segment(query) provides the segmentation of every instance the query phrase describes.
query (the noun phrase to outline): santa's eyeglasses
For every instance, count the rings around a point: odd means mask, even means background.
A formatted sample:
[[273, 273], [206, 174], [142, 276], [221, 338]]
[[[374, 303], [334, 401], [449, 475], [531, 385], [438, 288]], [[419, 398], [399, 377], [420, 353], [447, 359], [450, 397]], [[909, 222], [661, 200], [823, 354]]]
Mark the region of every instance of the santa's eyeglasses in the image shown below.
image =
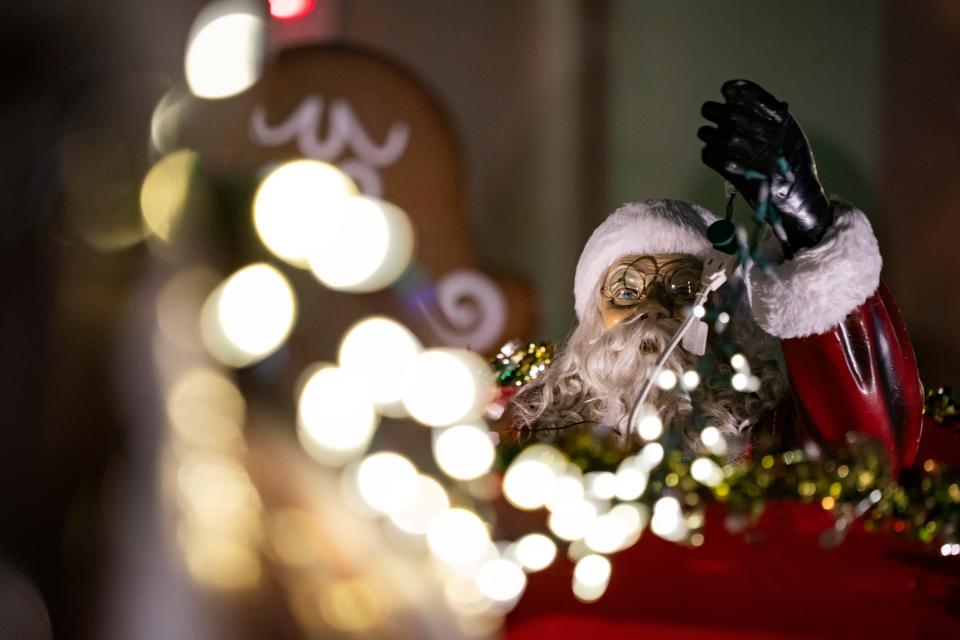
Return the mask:
[[641, 256], [633, 260], [616, 266], [609, 272], [600, 292], [602, 296], [617, 306], [629, 307], [638, 304], [646, 298], [652, 286], [658, 282], [674, 305], [682, 306], [692, 304], [701, 286], [702, 264], [693, 257], [681, 257], [659, 262], [654, 256]]

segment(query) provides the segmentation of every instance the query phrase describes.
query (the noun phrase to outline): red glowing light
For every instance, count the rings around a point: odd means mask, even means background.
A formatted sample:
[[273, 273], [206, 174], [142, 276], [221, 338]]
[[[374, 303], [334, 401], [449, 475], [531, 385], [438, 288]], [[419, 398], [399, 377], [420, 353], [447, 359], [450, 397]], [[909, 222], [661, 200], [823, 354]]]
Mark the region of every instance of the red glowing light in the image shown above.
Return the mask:
[[303, 17], [312, 11], [316, 4], [316, 0], [269, 0], [270, 10], [271, 17], [281, 20], [294, 20]]

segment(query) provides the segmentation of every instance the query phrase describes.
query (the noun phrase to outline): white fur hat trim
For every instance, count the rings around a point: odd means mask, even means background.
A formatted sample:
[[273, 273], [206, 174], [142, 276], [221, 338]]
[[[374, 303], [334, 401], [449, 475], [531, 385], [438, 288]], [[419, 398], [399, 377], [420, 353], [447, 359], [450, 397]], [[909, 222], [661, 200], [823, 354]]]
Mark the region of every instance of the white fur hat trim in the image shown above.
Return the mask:
[[[826, 333], [875, 292], [879, 284], [882, 261], [877, 242], [869, 222], [862, 212], [845, 203], [834, 203], [835, 219], [822, 240], [814, 247], [799, 251], [793, 258], [771, 267], [769, 272], [753, 267], [751, 274], [753, 316], [758, 325], [771, 335], [784, 339]], [[779, 256], [772, 255], [770, 259], [778, 261]]]
[[713, 248], [706, 238], [706, 229], [716, 218], [712, 213], [694, 204], [676, 200], [647, 200], [641, 202], [626, 204], [619, 208], [594, 230], [583, 250], [577, 265], [574, 285], [575, 307], [578, 319], [583, 320], [589, 306], [602, 285], [602, 278], [613, 263], [624, 256], [636, 254], [677, 253], [703, 257]]

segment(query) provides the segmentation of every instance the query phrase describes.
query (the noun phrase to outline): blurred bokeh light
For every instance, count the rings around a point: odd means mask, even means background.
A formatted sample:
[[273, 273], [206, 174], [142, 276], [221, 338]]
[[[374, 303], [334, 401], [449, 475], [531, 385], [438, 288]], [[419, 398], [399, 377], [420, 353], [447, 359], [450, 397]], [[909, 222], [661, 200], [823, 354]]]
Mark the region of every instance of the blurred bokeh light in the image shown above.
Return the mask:
[[558, 537], [564, 540], [573, 541], [585, 537], [597, 516], [597, 508], [593, 503], [584, 499], [569, 502], [551, 513], [548, 522], [549, 529]]
[[157, 326], [163, 339], [170, 345], [187, 352], [202, 351], [203, 345], [201, 334], [201, 315], [204, 302], [209, 294], [216, 288], [220, 279], [213, 270], [202, 266], [185, 269], [174, 273], [159, 291], [156, 306]]
[[297, 306], [293, 290], [285, 276], [272, 266], [262, 263], [243, 268], [226, 279], [208, 298], [202, 313], [202, 333], [205, 344], [212, 355], [225, 365], [244, 368], [268, 356], [281, 346], [289, 334], [295, 319]]
[[413, 255], [414, 245], [413, 228], [406, 214], [399, 208], [387, 202], [367, 196], [357, 196], [347, 199], [342, 207], [322, 220], [322, 230], [311, 245], [308, 260], [311, 271], [326, 286], [333, 289], [354, 292], [372, 292], [390, 285], [405, 271]]
[[294, 20], [303, 17], [312, 11], [316, 4], [316, 0], [269, 0], [270, 14], [274, 18], [282, 20]]
[[611, 562], [602, 555], [590, 554], [580, 559], [576, 564], [574, 570], [573, 590], [576, 597], [580, 600], [586, 602], [593, 602], [600, 598], [607, 588], [611, 572]]
[[197, 368], [187, 372], [175, 382], [169, 393], [167, 401], [167, 411], [170, 423], [177, 437], [192, 447], [226, 450], [235, 450], [242, 445], [242, 428], [245, 418], [245, 401], [239, 390], [224, 374], [209, 368]]
[[556, 544], [547, 536], [541, 533], [530, 533], [517, 540], [514, 544], [512, 554], [525, 570], [532, 571], [540, 571], [549, 566], [556, 559], [557, 551]]
[[189, 38], [185, 58], [185, 76], [191, 91], [198, 97], [212, 99], [226, 98], [246, 90], [256, 82], [261, 74], [265, 32], [264, 22], [257, 12], [256, 5], [251, 2], [238, 0], [222, 0], [210, 4], [200, 13], [194, 22]]
[[657, 500], [653, 508], [653, 512], [650, 522], [650, 528], [652, 532], [664, 539], [674, 541], [682, 540], [686, 535], [688, 531], [683, 515], [681, 506], [678, 500], [671, 496], [665, 496]]
[[394, 417], [406, 415], [400, 401], [407, 374], [421, 348], [420, 342], [406, 327], [395, 321], [384, 317], [368, 317], [353, 325], [346, 333], [339, 348], [338, 361], [342, 368], [358, 377], [381, 413]]
[[140, 204], [144, 222], [147, 228], [161, 240], [169, 242], [176, 227], [184, 211], [189, 195], [192, 178], [198, 159], [198, 153], [185, 149], [181, 149], [161, 158], [149, 171], [143, 182], [140, 194]]
[[357, 484], [361, 495], [369, 506], [380, 513], [387, 514], [403, 510], [415, 503], [419, 494], [421, 485], [416, 468], [407, 458], [392, 452], [378, 452], [364, 459], [360, 464], [357, 471]]
[[306, 269], [308, 256], [316, 250], [315, 245], [331, 224], [327, 219], [340, 215], [348, 198], [357, 193], [357, 187], [349, 177], [331, 164], [312, 160], [301, 159], [282, 164], [269, 173], [261, 182], [254, 199], [253, 208], [254, 224], [261, 240], [273, 254], [294, 266]]
[[390, 518], [393, 523], [402, 530], [412, 534], [421, 535], [426, 534], [433, 519], [448, 510], [450, 505], [448, 496], [443, 486], [431, 477], [419, 474], [419, 492], [415, 501], [406, 507], [390, 513]]
[[520, 567], [513, 561], [502, 558], [496, 558], [485, 563], [480, 569], [476, 578], [477, 584], [481, 592], [492, 600], [502, 603], [515, 603], [526, 587], [526, 576]]
[[377, 426], [379, 419], [360, 377], [347, 370], [331, 366], [323, 366], [312, 373], [301, 389], [298, 405], [298, 422], [301, 442], [308, 453], [322, 463], [336, 466], [344, 464], [365, 451]]
[[476, 353], [460, 349], [444, 348], [426, 349], [418, 355], [409, 371], [402, 398], [405, 408], [414, 419], [428, 426], [444, 426], [479, 418], [484, 409], [494, 397], [495, 391], [493, 375], [487, 363]]
[[439, 467], [450, 477], [460, 480], [469, 480], [479, 477], [491, 469], [495, 456], [495, 448], [485, 425], [481, 424], [463, 424], [446, 428], [434, 435], [433, 450], [435, 459]]
[[[520, 509], [531, 510], [543, 507], [553, 495], [555, 485], [559, 477], [563, 475], [567, 468], [566, 458], [559, 450], [547, 444], [536, 444], [528, 447], [511, 463], [504, 475], [502, 489], [504, 495], [511, 504]], [[582, 486], [579, 491], [571, 494], [575, 498], [582, 497]]]
[[495, 553], [486, 526], [474, 512], [460, 508], [454, 508], [438, 515], [431, 521], [427, 534], [428, 545], [435, 556], [448, 566], [465, 571], [476, 570], [485, 556]]
[[637, 456], [629, 456], [620, 463], [614, 478], [614, 484], [615, 494], [618, 499], [625, 501], [636, 500], [643, 494], [647, 486], [649, 477], [647, 469], [643, 468]]
[[609, 513], [598, 516], [588, 527], [583, 541], [593, 551], [604, 554], [612, 553], [622, 548], [628, 534], [625, 524], [621, 519]]

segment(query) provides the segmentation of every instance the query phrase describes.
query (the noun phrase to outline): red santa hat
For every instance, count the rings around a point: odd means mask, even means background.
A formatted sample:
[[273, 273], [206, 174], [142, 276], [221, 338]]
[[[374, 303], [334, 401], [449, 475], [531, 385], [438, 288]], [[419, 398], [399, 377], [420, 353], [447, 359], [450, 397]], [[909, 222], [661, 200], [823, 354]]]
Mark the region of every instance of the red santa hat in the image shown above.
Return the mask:
[[[842, 320], [877, 290], [882, 263], [876, 239], [866, 215], [847, 203], [834, 200], [834, 222], [817, 246], [801, 250], [790, 260], [785, 261], [775, 238], [769, 233], [758, 249], [768, 268], [752, 269], [749, 278], [741, 267], [738, 278], [746, 290], [746, 318], [751, 317], [768, 334], [781, 338], [793, 338], [825, 333]], [[614, 261], [632, 254], [677, 253], [703, 258], [712, 250], [705, 232], [716, 216], [698, 205], [676, 200], [647, 200], [625, 205], [609, 216], [593, 233], [585, 245], [577, 266], [574, 289], [576, 316], [582, 322], [602, 284], [601, 279]]]

